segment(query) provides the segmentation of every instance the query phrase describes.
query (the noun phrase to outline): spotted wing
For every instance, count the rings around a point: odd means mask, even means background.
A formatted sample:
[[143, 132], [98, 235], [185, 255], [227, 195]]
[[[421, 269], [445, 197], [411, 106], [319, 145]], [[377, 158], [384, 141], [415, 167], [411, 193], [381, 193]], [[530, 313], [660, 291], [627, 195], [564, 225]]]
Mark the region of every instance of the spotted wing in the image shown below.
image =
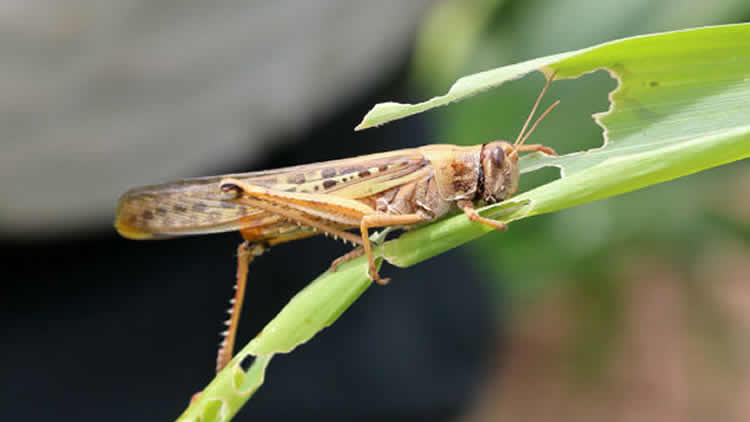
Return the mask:
[[252, 228], [256, 228], [260, 237], [271, 237], [297, 238], [311, 235], [308, 228], [301, 228], [278, 216], [262, 210], [237, 203], [233, 193], [222, 192], [219, 186], [221, 179], [232, 177], [260, 187], [279, 191], [316, 194], [323, 198], [326, 194], [354, 199], [363, 198], [413, 180], [429, 163], [415, 148], [352, 158], [257, 172], [187, 179], [165, 184], [140, 187], [126, 192], [120, 199], [116, 215], [115, 226], [119, 233], [127, 238], [140, 239], [160, 238], [184, 235], [221, 232]]

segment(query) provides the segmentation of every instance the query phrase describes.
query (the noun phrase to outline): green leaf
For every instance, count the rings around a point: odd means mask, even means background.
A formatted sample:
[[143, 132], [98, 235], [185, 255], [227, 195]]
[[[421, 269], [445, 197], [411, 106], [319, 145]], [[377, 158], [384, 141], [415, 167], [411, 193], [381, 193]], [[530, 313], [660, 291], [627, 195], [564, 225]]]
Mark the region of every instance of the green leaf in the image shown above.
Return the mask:
[[[631, 191], [750, 156], [750, 24], [711, 27], [629, 38], [574, 52], [555, 55], [501, 68], [462, 78], [444, 95], [416, 105], [376, 105], [362, 121], [381, 125], [382, 110], [388, 109], [388, 116], [399, 118], [443, 104], [447, 101], [463, 98], [535, 69], [540, 63], [544, 63], [543, 72], [558, 79], [573, 78], [604, 67], [619, 80], [619, 85], [611, 95], [613, 102], [609, 111], [595, 116], [596, 121], [605, 129], [605, 144], [600, 148], [558, 157], [531, 154], [521, 159], [522, 173], [546, 166], [559, 166], [564, 177], [517, 196], [509, 201], [484, 208], [485, 216], [518, 205], [518, 210], [498, 218], [506, 223], [520, 219], [565, 208]], [[409, 266], [480, 236], [488, 230], [469, 223], [464, 216], [460, 215], [418, 231], [407, 233], [383, 246], [388, 261], [397, 266]]]
[[[356, 259], [341, 264], [335, 272], [328, 272], [314, 281], [293, 297], [277, 316], [264, 327], [262, 331], [241, 350], [203, 391], [191, 402], [189, 407], [177, 421], [228, 421], [263, 383], [266, 367], [275, 353], [288, 353], [298, 346], [306, 342], [324, 328], [332, 324], [372, 283], [368, 276], [368, 265], [366, 260]], [[246, 360], [251, 360], [255, 358], [247, 373], [242, 368]], [[378, 242], [381, 234], [374, 234], [374, 241]]]
[[[521, 160], [522, 171], [527, 172], [545, 166], [555, 166], [563, 169], [561, 178], [481, 210], [482, 214], [506, 222], [554, 211], [619, 194], [750, 156], [750, 24], [702, 28], [623, 39], [576, 51], [541, 58], [465, 77], [456, 82], [447, 94], [416, 105], [389, 103], [375, 105], [357, 129], [374, 126], [465, 98], [536, 70], [559, 79], [572, 78], [603, 68], [619, 80], [619, 87], [611, 94], [612, 104], [609, 112], [596, 116], [597, 122], [605, 129], [606, 143], [600, 148], [553, 158], [533, 153]], [[289, 352], [329, 325], [369, 287], [365, 257], [360, 257], [345, 264], [335, 273], [326, 272], [298, 294], [262, 332], [241, 351], [180, 417], [182, 421], [228, 420], [262, 383], [265, 368], [274, 354]], [[463, 215], [457, 215], [409, 232], [380, 246], [375, 252], [396, 266], [409, 266], [474, 239], [489, 231], [487, 227], [471, 222]], [[249, 356], [258, 357], [246, 373], [241, 368], [241, 362]]]

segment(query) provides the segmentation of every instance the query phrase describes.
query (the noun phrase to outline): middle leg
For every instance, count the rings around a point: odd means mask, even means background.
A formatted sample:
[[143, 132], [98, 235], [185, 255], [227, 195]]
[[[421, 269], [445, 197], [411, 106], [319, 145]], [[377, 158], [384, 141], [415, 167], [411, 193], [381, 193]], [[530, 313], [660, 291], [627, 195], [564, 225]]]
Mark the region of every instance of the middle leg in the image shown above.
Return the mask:
[[371, 279], [379, 284], [383, 285], [387, 284], [390, 280], [389, 278], [380, 278], [376, 267], [369, 236], [369, 228], [383, 227], [388, 226], [397, 226], [414, 224], [426, 221], [426, 217], [420, 214], [415, 213], [413, 214], [394, 215], [388, 214], [373, 214], [363, 216], [360, 225], [361, 237], [364, 254], [368, 257], [369, 274]]

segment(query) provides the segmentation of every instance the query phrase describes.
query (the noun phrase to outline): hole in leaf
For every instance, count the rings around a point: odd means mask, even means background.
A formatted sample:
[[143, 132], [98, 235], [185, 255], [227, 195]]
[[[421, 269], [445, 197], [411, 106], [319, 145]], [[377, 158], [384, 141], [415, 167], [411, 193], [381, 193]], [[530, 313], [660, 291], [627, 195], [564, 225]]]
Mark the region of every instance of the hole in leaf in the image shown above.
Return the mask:
[[616, 88], [618, 82], [604, 70], [599, 70], [590, 74], [584, 75], [576, 79], [570, 79], [555, 81], [551, 85], [548, 93], [550, 100], [559, 99], [561, 103], [546, 119], [533, 136], [535, 140], [530, 139], [528, 143], [541, 143], [552, 147], [560, 154], [564, 154], [601, 147], [603, 143], [603, 130], [592, 118], [592, 114], [605, 112], [610, 108], [608, 94]]
[[200, 421], [203, 422], [213, 422], [219, 420], [219, 415], [224, 405], [223, 401], [217, 399], [213, 399], [206, 402], [201, 412]]
[[[560, 100], [560, 104], [542, 121], [526, 143], [550, 146], [560, 155], [603, 146], [603, 132], [591, 116], [596, 113], [606, 112], [609, 108], [608, 94], [616, 88], [618, 82], [603, 69], [574, 79], [554, 80], [537, 110], [537, 115], [556, 100]], [[441, 141], [466, 145], [475, 145], [498, 139], [512, 141], [518, 134], [545, 82], [540, 72], [533, 72], [520, 80], [510, 81], [500, 87], [436, 111], [440, 123]]]
[[522, 174], [519, 181], [519, 188], [518, 192], [522, 193], [560, 178], [560, 169], [556, 167], [545, 167], [534, 171]]
[[239, 365], [243, 372], [247, 373], [252, 366], [256, 359], [256, 357], [252, 355], [248, 354], [239, 362]]

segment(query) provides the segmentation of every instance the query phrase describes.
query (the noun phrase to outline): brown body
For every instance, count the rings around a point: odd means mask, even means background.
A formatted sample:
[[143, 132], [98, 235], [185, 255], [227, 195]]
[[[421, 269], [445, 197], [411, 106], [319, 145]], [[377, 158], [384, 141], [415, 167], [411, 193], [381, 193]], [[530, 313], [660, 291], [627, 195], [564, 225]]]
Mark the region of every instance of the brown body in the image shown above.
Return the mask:
[[[554, 155], [554, 150], [544, 146], [523, 144], [539, 122], [557, 103], [548, 108], [524, 137], [524, 132], [549, 83], [550, 79], [540, 95], [516, 142], [496, 141], [476, 146], [432, 145], [358, 157], [266, 171], [191, 179], [133, 189], [121, 196], [114, 226], [125, 238], [148, 239], [239, 230], [245, 240], [238, 250], [237, 288], [225, 337], [217, 361], [217, 371], [230, 360], [245, 287], [248, 264], [272, 245], [320, 234], [327, 234], [361, 246], [333, 262], [332, 269], [340, 262], [364, 254], [368, 259], [370, 277], [381, 285], [389, 282], [378, 275], [369, 237], [369, 228], [412, 225], [434, 220], [458, 207], [471, 219], [501, 230], [507, 229], [503, 223], [482, 217], [472, 208], [475, 202], [493, 203], [506, 199], [517, 191], [519, 178], [518, 155], [519, 151], [538, 151]], [[358, 229], [359, 234], [351, 233], [350, 229]]]
[[[359, 227], [362, 216], [373, 214], [401, 215], [418, 214], [426, 221], [441, 217], [452, 209], [459, 200], [474, 201], [484, 199], [493, 202], [505, 199], [517, 190], [518, 168], [514, 160], [506, 163], [492, 179], [499, 184], [497, 197], [483, 198], [480, 191], [484, 188], [484, 171], [481, 164], [482, 145], [463, 147], [451, 145], [429, 145], [423, 147], [361, 157], [260, 172], [192, 179], [134, 189], [124, 194], [118, 207], [115, 226], [122, 236], [134, 239], [146, 239], [239, 230], [247, 241], [264, 241], [271, 245], [321, 233], [311, 226], [297, 225], [297, 221], [242, 201], [234, 190], [221, 189], [223, 181], [233, 181], [244, 187], [253, 186], [262, 201], [279, 206], [291, 211], [296, 210], [319, 223], [330, 226], [340, 231]], [[503, 148], [504, 157], [511, 152], [512, 146], [504, 141], [487, 144], [491, 148]]]

